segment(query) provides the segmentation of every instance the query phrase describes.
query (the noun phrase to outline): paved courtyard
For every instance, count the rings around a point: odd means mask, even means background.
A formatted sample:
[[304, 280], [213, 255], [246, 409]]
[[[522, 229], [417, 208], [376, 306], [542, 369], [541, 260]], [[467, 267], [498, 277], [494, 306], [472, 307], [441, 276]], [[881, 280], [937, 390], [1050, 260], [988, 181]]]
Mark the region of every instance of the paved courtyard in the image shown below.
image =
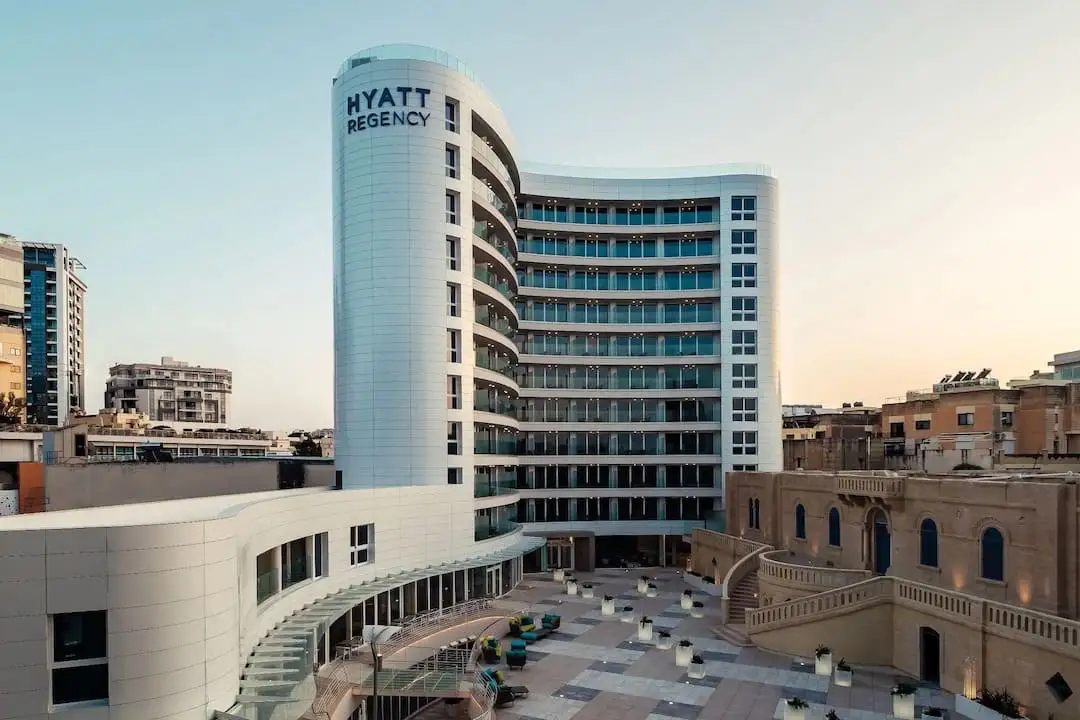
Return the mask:
[[[522, 671], [503, 670], [509, 684], [528, 686], [531, 696], [497, 712], [499, 720], [714, 720], [764, 720], [782, 718], [784, 701], [797, 695], [810, 703], [809, 720], [820, 720], [830, 708], [843, 720], [886, 720], [891, 717], [892, 700], [889, 692], [899, 677], [895, 671], [855, 668], [853, 688], [835, 687], [828, 677], [814, 675], [813, 662], [732, 645], [716, 638], [709, 628], [719, 625], [719, 598], [694, 593], [706, 605], [704, 618], [692, 618], [679, 604], [682, 591], [688, 587], [676, 571], [603, 571], [578, 575], [578, 581], [594, 584], [595, 599], [567, 595], [561, 583], [555, 583], [549, 575], [529, 575], [509, 597], [538, 618], [548, 611], [562, 615], [561, 631], [530, 646], [527, 665]], [[652, 642], [637, 641], [637, 624], [602, 615], [600, 607], [604, 594], [615, 596], [617, 607], [630, 606], [654, 620], [654, 629], [670, 631], [674, 642], [687, 637], [706, 662], [706, 678], [692, 679], [674, 663], [674, 650], [658, 650]], [[924, 706], [953, 707], [952, 697], [931, 687], [920, 687], [916, 697], [917, 713]], [[636, 584], [642, 572], [653, 574], [658, 596], [650, 599], [637, 593]]]

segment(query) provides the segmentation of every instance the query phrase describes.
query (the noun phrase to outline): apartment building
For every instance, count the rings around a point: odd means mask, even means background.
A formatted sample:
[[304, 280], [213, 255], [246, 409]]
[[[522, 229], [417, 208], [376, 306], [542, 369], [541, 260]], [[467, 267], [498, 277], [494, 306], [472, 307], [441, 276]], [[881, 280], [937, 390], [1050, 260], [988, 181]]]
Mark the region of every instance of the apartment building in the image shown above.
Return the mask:
[[197, 366], [169, 357], [162, 357], [160, 363], [117, 364], [110, 368], [105, 390], [104, 407], [126, 413], [140, 413], [148, 417], [152, 422], [190, 428], [228, 427], [232, 388], [232, 372], [226, 369]]
[[785, 470], [858, 470], [884, 468], [884, 449], [881, 437], [881, 410], [856, 401], [852, 403], [843, 403], [840, 408], [825, 408], [821, 406], [783, 406], [783, 446]]

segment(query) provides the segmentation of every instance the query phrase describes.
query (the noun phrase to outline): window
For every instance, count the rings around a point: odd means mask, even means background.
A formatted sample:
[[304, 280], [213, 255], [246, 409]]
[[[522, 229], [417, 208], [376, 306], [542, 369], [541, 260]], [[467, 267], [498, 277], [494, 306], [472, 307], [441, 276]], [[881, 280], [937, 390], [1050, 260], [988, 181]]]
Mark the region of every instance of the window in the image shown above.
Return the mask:
[[974, 426], [974, 413], [958, 413], [957, 418], [957, 424], [960, 426]]
[[461, 342], [460, 331], [449, 329], [447, 331], [447, 358], [448, 362], [457, 363], [461, 363]]
[[447, 283], [447, 289], [448, 315], [452, 317], [461, 317], [461, 305], [460, 300], [461, 290], [460, 285], [453, 283]]
[[1002, 533], [996, 527], [988, 527], [983, 532], [981, 540], [981, 577], [986, 580], [1004, 582], [1004, 541]]
[[938, 536], [936, 524], [934, 520], [930, 518], [925, 518], [920, 525], [920, 557], [919, 564], [928, 567], [938, 567]]
[[756, 254], [756, 230], [731, 230], [731, 254], [736, 255], [752, 255]]
[[757, 287], [756, 263], [732, 263], [731, 284], [732, 288], [753, 288]]
[[354, 526], [350, 528], [350, 566], [355, 567], [372, 561], [372, 547], [374, 535], [374, 524], [366, 524], [368, 525]]
[[732, 330], [732, 355], [757, 355], [757, 330]]
[[52, 703], [58, 705], [109, 699], [106, 611], [82, 612], [58, 614], [52, 617], [52, 651], [51, 655]]
[[328, 573], [328, 559], [327, 554], [328, 550], [328, 533], [325, 532], [314, 535], [314, 548], [313, 552], [314, 566], [314, 577], [326, 577]]
[[931, 429], [931, 421], [927, 419], [921, 420], [915, 420], [914, 425], [914, 430], [921, 430], [926, 431]]
[[462, 401], [461, 384], [461, 377], [454, 375], [447, 375], [447, 409], [460, 409]]
[[839, 510], [834, 507], [830, 509], [828, 519], [828, 542], [831, 547], [841, 547], [841, 520]]
[[757, 464], [734, 464], [731, 469], [736, 472], [746, 471], [749, 472], [757, 472]]
[[757, 422], [757, 398], [753, 397], [735, 397], [732, 399], [733, 409], [733, 413], [732, 420], [736, 422]]
[[[1013, 424], [1013, 411], [1002, 411], [1000, 415], [1000, 423], [1002, 427], [1011, 427]], [[15, 366], [11, 370], [18, 371], [19, 367]]]
[[447, 250], [447, 264], [449, 270], [460, 270], [460, 240], [452, 236], [446, 236]]
[[757, 431], [734, 431], [732, 434], [732, 453], [736, 455], [757, 455]]
[[458, 102], [447, 97], [444, 108], [445, 126], [446, 130], [454, 132], [458, 132]]
[[[748, 502], [748, 511], [749, 515], [748, 520], [748, 527], [751, 529], [760, 529], [760, 501], [755, 498], [750, 498]], [[740, 468], [734, 468], [737, 470]]]
[[795, 537], [799, 539], [806, 539], [806, 515], [804, 506], [801, 503], [795, 506]]
[[737, 363], [732, 365], [732, 387], [735, 389], [753, 389], [757, 388], [757, 364], [741, 364]]
[[757, 310], [756, 297], [732, 297], [732, 311], [731, 320], [736, 322], [741, 321], [750, 321], [752, 322], [757, 320]]
[[756, 196], [733, 196], [731, 200], [732, 221], [737, 221], [741, 220], [752, 221], [756, 219]]
[[455, 179], [459, 178], [459, 149], [455, 146], [447, 144], [445, 152], [446, 176]]
[[460, 224], [458, 210], [458, 194], [453, 192], [447, 191], [446, 194], [445, 206], [446, 212], [446, 222], [452, 224]]
[[463, 481], [463, 472], [462, 468], [449, 467], [448, 470], [448, 484], [453, 485], [460, 485]]
[[447, 422], [448, 437], [448, 454], [453, 455], [461, 455], [462, 449], [462, 431], [460, 422]]

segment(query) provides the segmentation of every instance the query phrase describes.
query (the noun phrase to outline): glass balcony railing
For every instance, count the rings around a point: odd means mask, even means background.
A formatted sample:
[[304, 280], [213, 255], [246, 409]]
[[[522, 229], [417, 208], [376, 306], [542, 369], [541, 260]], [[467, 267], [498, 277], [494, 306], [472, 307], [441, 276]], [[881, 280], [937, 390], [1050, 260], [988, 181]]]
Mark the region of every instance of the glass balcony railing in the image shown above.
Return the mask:
[[514, 401], [508, 398], [503, 398], [491, 399], [479, 394], [474, 397], [474, 410], [499, 414], [515, 419], [517, 419], [517, 410]]
[[493, 439], [482, 436], [477, 436], [474, 441], [474, 453], [485, 455], [517, 455], [517, 443], [516, 437], [508, 437]]
[[515, 325], [511, 324], [508, 318], [488, 310], [486, 305], [477, 306], [475, 314], [475, 322], [492, 329], [509, 338], [511, 338], [516, 334]]
[[474, 224], [474, 236], [496, 250], [513, 265], [517, 262], [516, 254], [512, 249], [509, 243], [504, 239], [499, 237], [498, 234], [490, 230], [485, 222], [478, 222]]
[[495, 192], [485, 186], [478, 186], [474, 185], [473, 193], [475, 198], [482, 202], [492, 206], [505, 218], [512, 228], [516, 226], [516, 208], [500, 199]]
[[474, 486], [474, 498], [490, 497], [517, 493], [517, 487], [516, 474], [505, 474], [494, 477], [478, 472], [475, 479]]
[[485, 523], [478, 519], [475, 527], [474, 540], [481, 541], [490, 539], [515, 532], [521, 527], [517, 523], [509, 521], [496, 521]]
[[472, 146], [475, 153], [487, 161], [493, 167], [497, 174], [506, 184], [509, 188], [513, 189], [514, 185], [512, 181], [512, 176], [507, 166], [491, 147], [481, 138], [474, 136], [475, 140]]
[[509, 283], [501, 279], [489, 269], [478, 266], [474, 266], [474, 278], [495, 289], [508, 300], [514, 302], [514, 294]]
[[479, 367], [502, 374], [516, 381], [514, 370], [516, 366], [508, 357], [491, 355], [486, 353], [476, 352], [475, 357], [475, 364]]

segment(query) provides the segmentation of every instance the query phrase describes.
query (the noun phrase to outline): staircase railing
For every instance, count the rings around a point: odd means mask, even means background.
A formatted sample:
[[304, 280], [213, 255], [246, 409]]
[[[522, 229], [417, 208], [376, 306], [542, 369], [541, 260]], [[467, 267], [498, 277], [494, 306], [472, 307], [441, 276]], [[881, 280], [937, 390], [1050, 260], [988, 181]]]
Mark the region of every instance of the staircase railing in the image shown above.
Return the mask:
[[753, 572], [757, 572], [762, 554], [775, 548], [766, 544], [755, 543], [756, 547], [748, 554], [739, 559], [728, 571], [723, 581], [721, 599], [721, 610], [724, 623], [742, 622], [744, 618], [730, 618], [731, 610], [730, 604], [731, 593], [741, 580]]

